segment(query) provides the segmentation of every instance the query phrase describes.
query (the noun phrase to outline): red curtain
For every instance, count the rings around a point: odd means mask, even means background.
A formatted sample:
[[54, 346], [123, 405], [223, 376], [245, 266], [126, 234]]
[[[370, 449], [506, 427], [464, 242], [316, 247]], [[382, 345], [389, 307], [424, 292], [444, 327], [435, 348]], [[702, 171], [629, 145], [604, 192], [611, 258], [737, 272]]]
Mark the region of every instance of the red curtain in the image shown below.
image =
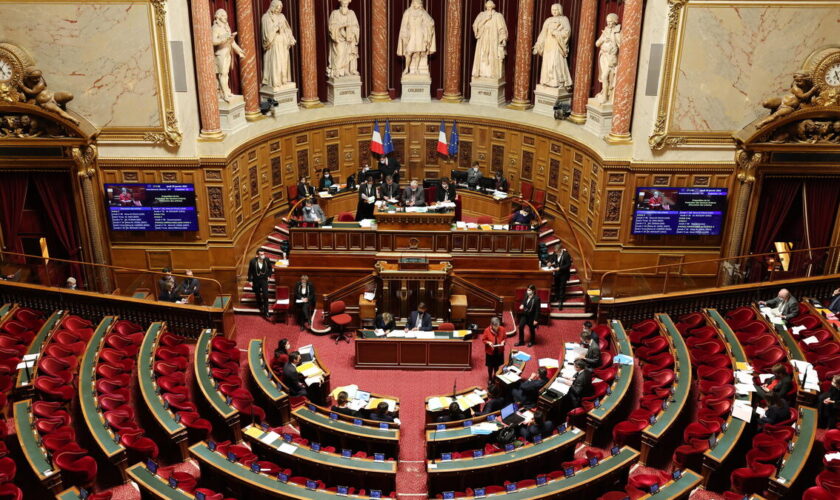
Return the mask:
[[3, 233], [6, 250], [10, 252], [21, 253], [23, 249], [19, 234], [28, 185], [28, 175], [19, 173], [2, 174], [2, 181], [3, 189], [0, 198], [0, 223], [2, 223]]
[[[761, 202], [759, 206], [759, 212], [756, 218], [756, 228], [753, 236], [752, 253], [759, 254], [773, 251], [772, 245], [782, 226], [798, 193], [801, 188], [802, 182], [797, 180], [783, 179], [765, 179], [762, 189]], [[762, 274], [761, 270], [764, 264], [763, 260], [753, 264], [750, 274], [754, 282]]]
[[[74, 212], [72, 199], [69, 193], [68, 184], [59, 180], [52, 174], [33, 174], [33, 180], [34, 184], [40, 195], [48, 219], [53, 228], [58, 239], [67, 252], [68, 260], [78, 261], [80, 251], [79, 238], [76, 231], [76, 226], [72, 216]], [[78, 280], [78, 284], [82, 285], [84, 277], [80, 263], [71, 263], [69, 267], [69, 274]]]
[[[837, 213], [838, 200], [840, 200], [840, 179], [810, 179], [805, 182], [805, 199], [803, 205], [803, 219], [807, 213], [808, 226], [808, 235], [802, 238], [799, 248], [806, 248], [810, 240], [810, 248], [824, 247], [829, 245]], [[825, 251], [814, 251], [809, 255], [807, 251], [796, 254], [793, 260], [793, 270], [802, 275], [806, 272], [809, 263], [813, 263], [812, 274], [821, 272], [824, 265], [824, 260], [827, 254]]]

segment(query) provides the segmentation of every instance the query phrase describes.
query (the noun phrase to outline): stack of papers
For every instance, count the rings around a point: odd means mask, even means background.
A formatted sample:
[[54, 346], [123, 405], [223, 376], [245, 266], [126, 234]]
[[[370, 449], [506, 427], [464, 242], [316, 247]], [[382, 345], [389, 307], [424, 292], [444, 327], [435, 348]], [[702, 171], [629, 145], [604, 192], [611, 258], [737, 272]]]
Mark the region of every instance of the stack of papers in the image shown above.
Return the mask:
[[753, 379], [751, 373], [741, 370], [737, 370], [735, 373], [736, 384], [744, 384], [753, 385]]
[[456, 224], [456, 228], [459, 229], [466, 229], [466, 222], [462, 221], [457, 221]]
[[458, 402], [459, 406], [462, 411], [482, 404], [484, 401], [484, 399], [478, 391], [474, 391], [457, 397], [456, 401]]
[[522, 351], [518, 351], [512, 355], [511, 358], [519, 361], [526, 362], [531, 359], [530, 355]]
[[319, 197], [322, 198], [332, 198], [332, 195], [327, 191], [320, 191], [322, 192], [318, 192]]
[[494, 190], [493, 195], [494, 198], [500, 200], [505, 198], [509, 195], [508, 194], [502, 191]]
[[773, 378], [775, 376], [772, 374], [759, 374], [758, 377], [759, 379], [762, 384]]
[[568, 342], [565, 344], [564, 359], [564, 364], [569, 365], [573, 365], [575, 360], [585, 356], [587, 349], [582, 346], [578, 343], [572, 342]]
[[832, 460], [840, 460], [840, 452], [832, 452], [834, 453], [829, 453], [824, 455], [825, 460], [828, 462]]
[[[414, 332], [417, 339], [434, 339], [435, 337], [434, 331], [418, 331]], [[408, 337], [408, 335], [405, 336]]]
[[735, 387], [737, 394], [745, 396], [752, 392], [755, 392], [755, 388], [753, 384], [745, 384], [735, 383]]
[[492, 225], [488, 224], [481, 224], [479, 227], [483, 230], [488, 231], [493, 230]]
[[470, 427], [470, 433], [476, 435], [488, 435], [498, 430], [501, 426], [496, 422], [481, 422]]
[[470, 330], [456, 330], [454, 331], [453, 332], [453, 337], [458, 338], [463, 338], [470, 334]]
[[275, 267], [287, 267], [289, 266], [289, 262], [288, 259], [281, 259], [276, 261], [275, 262]]
[[478, 224], [476, 223], [466, 223], [465, 225], [467, 229], [476, 229], [478, 228]]
[[513, 371], [509, 371], [496, 376], [501, 380], [507, 384], [511, 384], [516, 382], [520, 380], [520, 374]]
[[407, 333], [403, 330], [394, 330], [386, 335], [387, 338], [405, 338]]
[[319, 366], [312, 362], [306, 362], [308, 363], [303, 363], [297, 367], [297, 371], [306, 377], [309, 378], [322, 376], [324, 372], [323, 372]]
[[373, 301], [375, 298], [375, 292], [367, 292], [363, 294], [363, 298], [368, 301]]
[[560, 395], [564, 395], [569, 391], [570, 386], [564, 379], [558, 378], [550, 385], [549, 390], [560, 394]]
[[434, 397], [429, 399], [427, 403], [427, 407], [428, 411], [439, 411], [443, 409], [448, 407], [452, 402], [452, 398], [444, 396], [442, 397]]
[[347, 393], [349, 400], [355, 399], [358, 390], [358, 386], [354, 384], [343, 386], [333, 389], [330, 395], [333, 399], [337, 399], [339, 393], [343, 391]]
[[374, 333], [377, 337], [385, 336], [385, 334], [384, 330], [380, 329], [376, 329], [375, 328]]
[[505, 230], [507, 229], [505, 225], [496, 224], [492, 226], [494, 230]]
[[736, 399], [733, 407], [732, 416], [741, 420], [745, 422], [750, 422], [753, 411], [752, 406], [748, 403], [744, 401]]
[[538, 360], [538, 366], [548, 368], [546, 369], [553, 368], [559, 368], [559, 363], [557, 359], [551, 358], [542, 358]]
[[370, 228], [373, 224], [373, 219], [363, 219], [363, 220], [359, 222], [360, 227], [366, 228]]

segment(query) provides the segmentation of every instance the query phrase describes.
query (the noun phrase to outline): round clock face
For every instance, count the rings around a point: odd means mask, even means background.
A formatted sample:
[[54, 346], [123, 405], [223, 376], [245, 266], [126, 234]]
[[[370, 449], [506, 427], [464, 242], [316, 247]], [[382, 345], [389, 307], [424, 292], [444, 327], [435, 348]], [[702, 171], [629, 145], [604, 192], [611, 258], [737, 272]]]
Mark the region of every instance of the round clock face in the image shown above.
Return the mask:
[[828, 67], [825, 73], [825, 82], [829, 85], [833, 87], [840, 87], [840, 62], [837, 62]]
[[9, 60], [5, 59], [0, 59], [0, 82], [6, 83], [10, 81], [14, 74], [14, 70], [12, 65]]

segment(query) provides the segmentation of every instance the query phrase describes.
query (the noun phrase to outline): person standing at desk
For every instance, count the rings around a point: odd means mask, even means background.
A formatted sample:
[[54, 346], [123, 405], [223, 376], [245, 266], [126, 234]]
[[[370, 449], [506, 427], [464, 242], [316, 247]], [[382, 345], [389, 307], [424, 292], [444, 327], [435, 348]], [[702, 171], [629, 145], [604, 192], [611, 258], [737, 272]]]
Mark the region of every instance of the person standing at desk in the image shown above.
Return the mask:
[[456, 189], [454, 185], [450, 183], [449, 179], [444, 177], [441, 181], [441, 184], [439, 188], [436, 193], [436, 200], [438, 203], [445, 202], [450, 202], [454, 203], [456, 196]]
[[520, 316], [518, 324], [519, 336], [519, 341], [514, 345], [519, 346], [524, 345], [525, 326], [529, 327], [530, 333], [528, 347], [532, 347], [536, 340], [536, 329], [538, 325], [539, 315], [541, 306], [539, 297], [536, 294], [536, 287], [531, 283], [526, 291], [525, 297], [519, 307], [520, 312]]
[[309, 179], [305, 176], [301, 176], [297, 185], [298, 191], [297, 200], [308, 198], [314, 196], [315, 190], [313, 186], [309, 183]]
[[467, 172], [467, 184], [470, 189], [476, 189], [479, 183], [483, 176], [479, 168], [479, 164], [476, 160], [472, 166]]
[[421, 207], [425, 206], [425, 191], [419, 186], [419, 182], [415, 179], [410, 182], [410, 186], [406, 188], [403, 193], [403, 202], [406, 207]]
[[494, 174], [494, 190], [507, 193], [509, 189], [509, 184], [507, 180], [503, 175], [502, 170], [496, 170]]
[[408, 322], [405, 328], [410, 331], [433, 331], [431, 315], [425, 311], [427, 311], [426, 303], [420, 302], [417, 307], [417, 310], [410, 313]]
[[392, 176], [386, 176], [384, 182], [379, 187], [379, 198], [392, 203], [398, 203], [400, 200], [401, 194], [399, 186], [394, 180]]
[[383, 312], [376, 317], [374, 323], [375, 329], [384, 331], [386, 334], [391, 332], [396, 328], [396, 324], [394, 319], [392, 315], [388, 312]]
[[307, 390], [303, 381], [303, 375], [297, 371], [297, 366], [301, 364], [301, 354], [297, 351], [293, 351], [289, 356], [289, 362], [283, 367], [283, 381], [287, 388], [290, 396], [307, 396]]
[[493, 380], [494, 375], [498, 369], [504, 362], [504, 353], [506, 341], [506, 333], [500, 329], [500, 321], [498, 317], [492, 317], [490, 324], [484, 331], [481, 336], [481, 341], [484, 345], [485, 351], [485, 363], [487, 368], [489, 380]]
[[268, 281], [273, 272], [273, 262], [267, 258], [263, 250], [257, 250], [257, 256], [249, 261], [248, 276], [248, 280], [252, 285], [252, 289], [255, 295], [256, 301], [261, 314], [267, 319], [269, 319], [268, 288]]
[[319, 226], [325, 222], [326, 218], [324, 212], [318, 205], [314, 203], [312, 198], [307, 198], [304, 203], [304, 206], [302, 212], [304, 222], [314, 223]]
[[309, 283], [309, 279], [307, 275], [302, 275], [299, 282], [295, 286], [294, 293], [295, 303], [299, 314], [298, 321], [302, 332], [309, 324], [309, 318], [311, 317], [316, 300], [314, 287]]
[[319, 191], [328, 191], [335, 183], [335, 182], [331, 175], [329, 168], [324, 168], [322, 171], [322, 175], [319, 181]]
[[357, 209], [356, 218], [357, 222], [366, 219], [372, 219], [374, 212], [374, 204], [376, 200], [376, 188], [373, 182], [373, 178], [371, 175], [367, 175], [364, 179], [364, 183], [359, 186], [359, 199]]
[[384, 179], [389, 176], [393, 177], [395, 182], [399, 182], [399, 177], [400, 163], [394, 158], [389, 155], [383, 155], [379, 161], [379, 170]]

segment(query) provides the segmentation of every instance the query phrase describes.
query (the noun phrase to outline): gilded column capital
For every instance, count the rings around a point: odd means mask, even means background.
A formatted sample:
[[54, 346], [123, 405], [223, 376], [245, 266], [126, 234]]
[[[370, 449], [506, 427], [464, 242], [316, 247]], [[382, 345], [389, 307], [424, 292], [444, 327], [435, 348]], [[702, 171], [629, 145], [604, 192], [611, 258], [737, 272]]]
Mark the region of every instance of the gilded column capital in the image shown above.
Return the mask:
[[98, 154], [97, 146], [92, 144], [87, 146], [83, 146], [73, 147], [71, 151], [72, 157], [77, 169], [77, 175], [82, 179], [89, 179], [93, 177], [95, 173], [95, 165]]
[[736, 172], [737, 172], [736, 177], [738, 181], [744, 184], [751, 184], [755, 182], [755, 168], [763, 161], [763, 154], [760, 152], [753, 152], [741, 148], [737, 149], [735, 154]]

